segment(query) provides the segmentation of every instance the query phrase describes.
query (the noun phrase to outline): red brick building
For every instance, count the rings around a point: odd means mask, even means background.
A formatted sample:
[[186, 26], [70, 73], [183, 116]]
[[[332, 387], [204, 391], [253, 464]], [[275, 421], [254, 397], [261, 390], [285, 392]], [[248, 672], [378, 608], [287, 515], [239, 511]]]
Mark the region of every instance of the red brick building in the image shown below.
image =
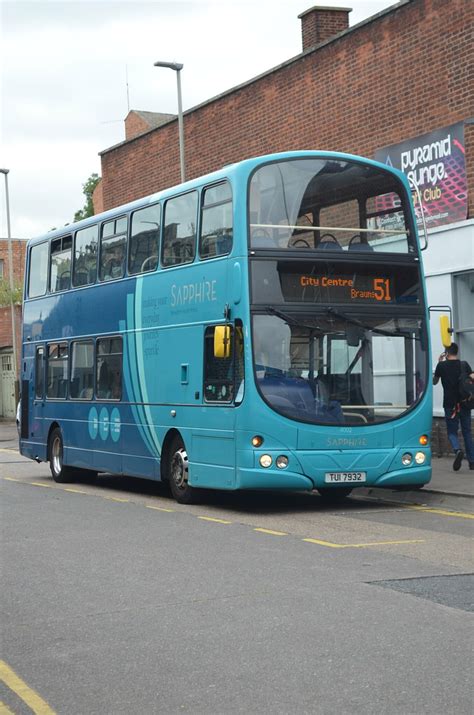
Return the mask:
[[[345, 151], [372, 157], [376, 149], [459, 122], [466, 122], [474, 113], [473, 87], [474, 3], [470, 0], [404, 0], [353, 27], [348, 28], [349, 8], [312, 8], [301, 15], [303, 52], [279, 66], [184, 113], [186, 176], [192, 178], [246, 157], [291, 149], [327, 149]], [[127, 137], [124, 142], [101, 153], [103, 208], [107, 209], [180, 182], [177, 119], [170, 119], [155, 128], [147, 119], [152, 113], [132, 112], [127, 119]], [[474, 124], [464, 126], [468, 185], [474, 185]], [[474, 216], [474, 193], [470, 190], [470, 215]]]
[[[10, 282], [8, 248], [8, 240], [1, 237], [0, 242], [0, 417], [14, 417], [16, 406], [15, 386], [13, 379], [13, 365], [12, 316], [10, 298]], [[17, 290], [22, 286], [27, 242], [19, 239], [12, 239], [13, 273], [14, 285]], [[15, 318], [17, 357], [17, 374], [19, 374], [21, 347], [21, 298], [16, 294], [14, 308]], [[19, 289], [14, 292], [19, 294]]]

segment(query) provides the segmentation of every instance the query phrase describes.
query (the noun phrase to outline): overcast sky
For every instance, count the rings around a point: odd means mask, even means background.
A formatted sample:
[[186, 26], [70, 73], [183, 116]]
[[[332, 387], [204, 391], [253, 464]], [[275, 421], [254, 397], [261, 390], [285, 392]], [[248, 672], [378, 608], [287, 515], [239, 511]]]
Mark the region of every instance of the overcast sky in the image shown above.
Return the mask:
[[[101, 173], [98, 152], [124, 140], [124, 119], [129, 109], [177, 113], [176, 76], [172, 70], [153, 68], [155, 60], [183, 62], [182, 80], [183, 110], [188, 109], [301, 53], [301, 25], [297, 15], [316, 4], [315, 0], [187, 0], [122, 2], [115, 0], [78, 1], [74, 0], [0, 0], [1, 133], [0, 167], [10, 169], [9, 182], [12, 233], [14, 237], [28, 238], [72, 221], [74, 213], [85, 204], [81, 186], [93, 172]], [[350, 1], [321, 0], [321, 5], [353, 7], [349, 17], [351, 26], [394, 4], [393, 0], [357, 0]], [[0, 175], [1, 238], [7, 235], [4, 177]]]

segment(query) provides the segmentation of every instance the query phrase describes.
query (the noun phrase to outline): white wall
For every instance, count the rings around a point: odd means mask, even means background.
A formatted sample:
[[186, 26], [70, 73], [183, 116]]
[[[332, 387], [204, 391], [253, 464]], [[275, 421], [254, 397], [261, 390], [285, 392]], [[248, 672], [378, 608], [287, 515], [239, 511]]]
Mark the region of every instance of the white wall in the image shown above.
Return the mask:
[[[427, 301], [429, 306], [443, 305], [450, 306], [453, 311], [452, 274], [469, 270], [474, 270], [474, 220], [470, 220], [429, 230], [429, 245], [427, 250], [422, 253], [427, 289]], [[434, 372], [440, 353], [444, 350], [441, 341], [439, 323], [439, 318], [442, 313], [432, 311], [430, 323], [431, 331], [432, 365]], [[439, 383], [434, 389], [434, 416], [440, 416], [444, 414], [442, 408], [442, 389]], [[473, 357], [465, 355], [466, 359], [474, 362]], [[456, 317], [453, 315], [453, 323], [456, 327]], [[452, 338], [456, 342], [456, 333]]]

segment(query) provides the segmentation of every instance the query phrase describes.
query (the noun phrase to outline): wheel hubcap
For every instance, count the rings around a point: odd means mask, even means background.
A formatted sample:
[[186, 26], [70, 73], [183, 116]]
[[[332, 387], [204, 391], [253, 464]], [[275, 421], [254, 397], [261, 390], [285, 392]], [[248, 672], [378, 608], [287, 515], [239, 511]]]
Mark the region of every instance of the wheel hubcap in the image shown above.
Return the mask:
[[180, 448], [173, 456], [171, 463], [171, 477], [175, 485], [180, 489], [185, 489], [188, 481], [188, 457], [184, 448]]
[[51, 450], [51, 460], [53, 469], [56, 474], [60, 474], [62, 467], [62, 456], [61, 441], [59, 437], [56, 437], [53, 442]]

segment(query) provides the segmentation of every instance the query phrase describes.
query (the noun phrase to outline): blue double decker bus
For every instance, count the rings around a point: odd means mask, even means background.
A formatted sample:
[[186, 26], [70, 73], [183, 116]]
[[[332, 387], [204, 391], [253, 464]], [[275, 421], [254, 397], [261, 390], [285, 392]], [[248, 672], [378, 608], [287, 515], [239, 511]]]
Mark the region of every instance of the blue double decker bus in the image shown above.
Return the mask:
[[338, 153], [299, 151], [254, 158], [36, 238], [28, 245], [23, 320], [21, 454], [40, 461], [49, 461], [53, 480], [66, 483], [87, 474], [104, 472], [166, 481], [178, 502], [192, 503], [203, 488], [226, 489], [318, 490], [323, 497], [340, 498], [357, 486], [398, 487], [427, 484], [431, 473], [430, 435], [432, 416], [428, 324], [419, 242], [409, 186], [403, 174], [377, 162]]

